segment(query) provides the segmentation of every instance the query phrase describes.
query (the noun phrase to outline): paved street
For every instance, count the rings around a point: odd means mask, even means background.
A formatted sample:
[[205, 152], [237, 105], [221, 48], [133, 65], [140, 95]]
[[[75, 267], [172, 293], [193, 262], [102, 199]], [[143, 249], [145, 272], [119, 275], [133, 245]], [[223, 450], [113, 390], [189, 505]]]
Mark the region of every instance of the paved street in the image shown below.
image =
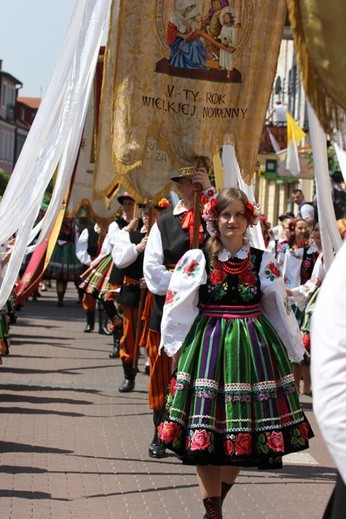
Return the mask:
[[[90, 334], [83, 333], [85, 322], [81, 305], [76, 303], [78, 293], [70, 284], [63, 309], [57, 306], [55, 288], [51, 288], [36, 301], [28, 301], [19, 313], [17, 323], [11, 327], [12, 346], [0, 369], [0, 504], [1, 519], [104, 519], [185, 518], [202, 519], [204, 512], [200, 499], [193, 467], [183, 467], [172, 453], [160, 461], [149, 458], [147, 452], [153, 431], [151, 417], [147, 404], [147, 382], [142, 359], [134, 393], [120, 394], [117, 389], [122, 380], [122, 370], [119, 359], [110, 360], [111, 339], [94, 332]], [[313, 418], [311, 397], [304, 397], [303, 406], [316, 434], [309, 451], [288, 457], [283, 470], [266, 472], [244, 469], [224, 505], [224, 518], [279, 519], [320, 519], [334, 485], [335, 469]]]

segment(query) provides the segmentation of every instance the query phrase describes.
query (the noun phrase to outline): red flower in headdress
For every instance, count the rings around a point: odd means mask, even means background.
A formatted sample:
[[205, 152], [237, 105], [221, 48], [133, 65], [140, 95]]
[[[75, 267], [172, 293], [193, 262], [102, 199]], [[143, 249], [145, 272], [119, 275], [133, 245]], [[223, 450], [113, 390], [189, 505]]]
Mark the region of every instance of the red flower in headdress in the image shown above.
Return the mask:
[[247, 219], [250, 223], [252, 223], [254, 219], [254, 205], [249, 202], [248, 202], [245, 207], [245, 215]]

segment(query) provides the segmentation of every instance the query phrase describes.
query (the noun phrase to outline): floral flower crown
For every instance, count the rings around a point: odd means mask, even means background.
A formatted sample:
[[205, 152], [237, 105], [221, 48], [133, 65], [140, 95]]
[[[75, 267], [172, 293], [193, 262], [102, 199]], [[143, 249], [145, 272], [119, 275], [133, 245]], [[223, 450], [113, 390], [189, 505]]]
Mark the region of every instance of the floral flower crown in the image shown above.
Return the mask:
[[157, 206], [158, 207], [162, 209], [169, 208], [170, 206], [170, 204], [167, 198], [162, 198], [158, 201]]
[[[202, 216], [206, 223], [206, 227], [208, 232], [211, 237], [219, 237], [219, 231], [217, 225], [219, 214], [217, 208], [217, 197], [215, 196], [209, 200], [209, 202], [204, 205]], [[248, 202], [245, 207], [245, 216], [251, 227], [257, 224], [259, 220], [261, 212], [260, 206], [257, 202], [252, 203]]]
[[249, 223], [249, 225], [253, 226], [257, 224], [260, 218], [261, 212], [260, 204], [255, 202], [252, 203], [248, 202], [245, 207], [245, 215]]

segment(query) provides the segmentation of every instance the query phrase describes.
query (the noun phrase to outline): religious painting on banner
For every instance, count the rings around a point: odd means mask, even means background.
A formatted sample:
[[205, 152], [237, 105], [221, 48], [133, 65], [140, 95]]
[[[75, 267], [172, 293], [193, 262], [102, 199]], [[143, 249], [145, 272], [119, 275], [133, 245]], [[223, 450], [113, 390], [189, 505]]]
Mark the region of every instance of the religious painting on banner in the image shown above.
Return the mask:
[[104, 195], [119, 181], [139, 200], [143, 197], [158, 196], [169, 186], [169, 180], [176, 169], [196, 164], [198, 156], [212, 158], [225, 142], [234, 144], [243, 179], [249, 183], [255, 169], [259, 144], [276, 68], [286, 9], [285, 0], [153, 0], [139, 1], [113, 0], [106, 50], [96, 165], [95, 192]]

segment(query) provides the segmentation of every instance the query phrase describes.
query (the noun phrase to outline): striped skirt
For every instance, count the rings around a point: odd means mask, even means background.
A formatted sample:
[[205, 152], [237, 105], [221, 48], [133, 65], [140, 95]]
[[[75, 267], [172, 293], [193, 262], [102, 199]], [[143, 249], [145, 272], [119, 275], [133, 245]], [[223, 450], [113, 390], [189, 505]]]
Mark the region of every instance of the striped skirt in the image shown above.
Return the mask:
[[108, 294], [110, 290], [110, 283], [109, 279], [113, 264], [112, 255], [108, 253], [108, 255], [101, 257], [97, 264], [89, 268], [81, 275], [82, 282], [79, 287], [86, 293], [97, 299], [97, 298], [101, 299], [106, 300]]
[[71, 242], [66, 243], [61, 245], [57, 243], [54, 249], [50, 260], [47, 266], [45, 277], [58, 280], [73, 281], [77, 281], [84, 269], [83, 264], [79, 262], [75, 252], [75, 244]]
[[283, 455], [308, 448], [308, 441], [313, 435], [310, 425], [301, 409], [286, 349], [272, 326], [258, 311], [237, 308], [237, 315], [232, 307], [219, 314], [213, 309], [204, 309], [196, 319], [181, 349], [177, 370], [170, 383], [166, 398], [166, 413], [158, 428], [159, 437], [165, 447], [177, 453], [185, 464], [200, 465], [208, 464], [217, 465], [256, 466], [260, 469], [281, 468]]

